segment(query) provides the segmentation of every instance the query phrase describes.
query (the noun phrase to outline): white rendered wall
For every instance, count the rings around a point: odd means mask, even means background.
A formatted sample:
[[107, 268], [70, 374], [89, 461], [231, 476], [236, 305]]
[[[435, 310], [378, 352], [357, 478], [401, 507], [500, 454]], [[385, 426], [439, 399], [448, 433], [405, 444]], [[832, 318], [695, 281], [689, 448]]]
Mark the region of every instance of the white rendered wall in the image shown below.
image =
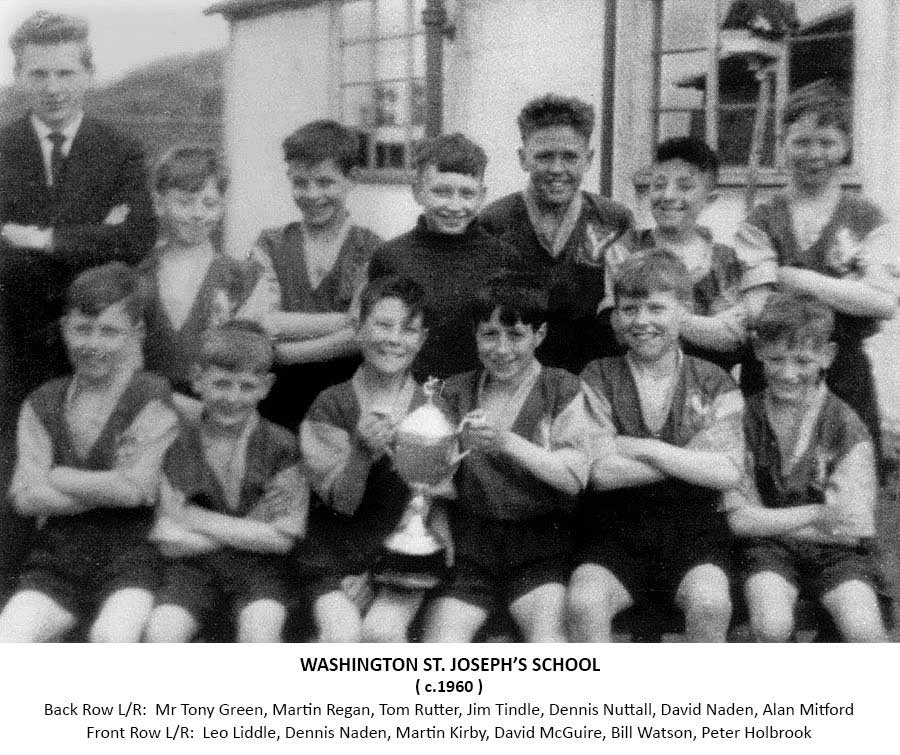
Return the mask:
[[318, 118], [331, 117], [331, 86], [333, 62], [330, 49], [331, 29], [330, 4], [325, 3], [232, 23], [226, 78], [225, 145], [231, 172], [226, 230], [226, 246], [229, 253], [240, 255], [246, 251], [262, 228], [283, 223], [297, 216], [286, 181], [281, 149], [282, 139], [300, 124]]
[[[489, 157], [487, 181], [489, 200], [521, 188], [525, 181], [516, 153], [520, 140], [515, 120], [522, 106], [530, 99], [550, 91], [579, 97], [594, 105], [599, 119], [603, 74], [603, 27], [604, 3], [581, 0], [460, 0], [451, 16], [456, 25], [455, 38], [445, 43], [444, 131], [462, 131], [483, 146]], [[596, 158], [585, 180], [585, 186], [595, 189], [599, 183]], [[593, 143], [598, 141], [596, 129]]]

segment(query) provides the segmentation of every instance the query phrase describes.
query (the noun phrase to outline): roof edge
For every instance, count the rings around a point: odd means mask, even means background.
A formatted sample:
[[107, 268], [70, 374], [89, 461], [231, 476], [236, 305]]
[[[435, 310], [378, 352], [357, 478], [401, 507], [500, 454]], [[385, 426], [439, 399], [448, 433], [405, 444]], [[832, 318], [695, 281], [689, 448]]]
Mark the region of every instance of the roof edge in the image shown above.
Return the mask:
[[202, 12], [206, 15], [222, 14], [229, 21], [238, 20], [267, 15], [281, 11], [305, 7], [325, 2], [330, 2], [334, 0], [222, 0], [213, 4]]

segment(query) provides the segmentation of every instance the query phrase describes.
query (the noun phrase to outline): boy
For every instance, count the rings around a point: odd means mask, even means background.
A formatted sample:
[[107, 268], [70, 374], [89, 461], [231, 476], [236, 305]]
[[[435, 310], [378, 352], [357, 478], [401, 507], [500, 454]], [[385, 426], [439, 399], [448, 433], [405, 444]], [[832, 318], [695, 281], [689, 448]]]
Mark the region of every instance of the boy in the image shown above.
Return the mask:
[[156, 166], [153, 179], [154, 203], [160, 226], [160, 239], [152, 255], [142, 264], [141, 269], [148, 292], [147, 329], [145, 356], [147, 368], [167, 377], [175, 390], [192, 396], [193, 372], [206, 331], [233, 317], [261, 317], [275, 306], [273, 300], [266, 301], [267, 289], [259, 279], [259, 273], [250, 265], [219, 252], [216, 241], [224, 209], [223, 195], [227, 187], [227, 177], [221, 161], [214, 148], [190, 145], [175, 148], [163, 155]]
[[603, 493], [584, 500], [581, 550], [569, 585], [568, 608], [573, 638], [580, 641], [609, 641], [612, 617], [634, 603], [672, 601], [684, 612], [687, 639], [695, 641], [725, 641], [731, 610], [726, 564], [731, 543], [724, 515], [719, 510], [723, 491], [735, 486], [742, 476], [743, 452], [740, 429], [742, 399], [732, 379], [718, 367], [680, 352], [679, 333], [693, 294], [690, 276], [683, 263], [669, 252], [652, 252], [625, 261], [614, 284], [614, 294], [626, 355], [597, 360], [587, 367], [581, 377], [609, 438], [592, 468], [592, 488]]
[[170, 559], [166, 564], [164, 584], [147, 627], [148, 641], [186, 642], [196, 635], [209, 614], [226, 600], [235, 618], [237, 640], [244, 642], [280, 642], [286, 617], [285, 559], [281, 557], [304, 532], [309, 492], [300, 475], [295, 441], [289, 432], [258, 417], [257, 406], [272, 385], [273, 348], [261, 327], [249, 321], [234, 320], [206, 334], [195, 369], [194, 389], [203, 404], [199, 420], [183, 419], [179, 436], [166, 456], [160, 493], [159, 517], [151, 537]]
[[[877, 331], [880, 321], [892, 318], [897, 310], [896, 281], [898, 273], [895, 251], [882, 210], [859, 194], [841, 191], [840, 168], [850, 149], [851, 110], [848, 97], [828, 81], [819, 81], [792, 92], [783, 115], [782, 151], [789, 178], [789, 188], [753, 210], [736, 237], [736, 249], [743, 262], [756, 265], [757, 273], [748, 283], [756, 288], [749, 292], [753, 315], [758, 313], [772, 285], [787, 291], [812, 294], [835, 311], [836, 357], [826, 376], [827, 386], [859, 415], [869, 431], [880, 459], [881, 435], [874, 379], [863, 341]], [[755, 360], [742, 369], [741, 386], [747, 396], [763, 389], [763, 367]]]
[[177, 418], [170, 404], [170, 390], [163, 379], [140, 370], [143, 326], [139, 278], [125, 263], [112, 263], [80, 273], [68, 289], [62, 331], [74, 375], [45, 383], [28, 397], [22, 407], [18, 429], [18, 459], [10, 494], [13, 504], [21, 514], [43, 520], [18, 582], [18, 589], [0, 615], [0, 641], [48, 641], [61, 638], [82, 618], [94, 618], [88, 634], [91, 641], [138, 642], [152, 606], [159, 568], [153, 547], [147, 541], [160, 465], [166, 449], [175, 437]]
[[431, 608], [425, 638], [427, 642], [470, 642], [499, 598], [508, 608], [526, 642], [565, 642], [564, 610], [565, 584], [573, 543], [572, 514], [576, 497], [586, 486], [595, 439], [589, 437], [592, 424], [585, 415], [585, 403], [578, 378], [560, 369], [543, 367], [534, 355], [547, 333], [546, 295], [534, 281], [518, 276], [499, 280], [480, 291], [474, 306], [475, 338], [483, 369], [448, 379], [442, 394], [451, 410], [464, 419], [463, 447], [469, 450], [456, 476], [458, 499], [448, 509], [455, 556], [455, 577]]
[[383, 245], [372, 258], [369, 271], [370, 281], [388, 274], [403, 275], [417, 281], [425, 291], [427, 309], [434, 316], [428, 339], [414, 367], [415, 376], [421, 380], [431, 377], [445, 378], [457, 372], [476, 369], [478, 361], [470, 331], [470, 312], [475, 293], [489, 277], [506, 268], [520, 269], [519, 253], [482, 229], [477, 217], [485, 196], [484, 174], [488, 158], [480, 147], [460, 133], [427, 139], [420, 145], [415, 157], [416, 178], [413, 187], [414, 196], [423, 211], [415, 228]]
[[[737, 363], [740, 350], [746, 339], [745, 312], [741, 302], [742, 268], [733, 249], [713, 241], [710, 232], [697, 224], [698, 216], [714, 198], [717, 183], [718, 161], [717, 154], [702, 141], [692, 138], [674, 138], [661, 143], [657, 148], [650, 175], [649, 200], [655, 227], [633, 232], [609, 249], [606, 259], [607, 299], [602, 306], [613, 307], [612, 284], [622, 263], [631, 256], [655, 249], [666, 249], [680, 259], [688, 269], [693, 285], [693, 309], [683, 319], [681, 335], [686, 353], [714, 362], [727, 371]], [[604, 324], [614, 311], [610, 309], [602, 313], [600, 319]]]
[[836, 344], [830, 340], [835, 317], [829, 308], [811, 296], [781, 293], [771, 296], [755, 323], [754, 345], [764, 371], [766, 390], [749, 398], [744, 423], [750, 479], [742, 494], [728, 494], [729, 521], [735, 534], [743, 538], [744, 587], [753, 635], [759, 641], [787, 641], [793, 632], [795, 607], [799, 593], [810, 593], [828, 610], [842, 636], [849, 641], [886, 641], [876, 590], [878, 572], [871, 546], [875, 531], [875, 509], [878, 491], [873, 445], [867, 430], [855, 413], [825, 387], [824, 375], [835, 356]]
[[294, 431], [313, 400], [324, 388], [349, 379], [359, 362], [354, 340], [355, 298], [364, 283], [369, 258], [381, 241], [371, 230], [352, 223], [345, 203], [352, 186], [351, 170], [358, 164], [360, 148], [359, 134], [331, 120], [308, 122], [287, 137], [282, 144], [293, 199], [303, 218], [280, 228], [263, 231], [250, 255], [262, 262], [276, 301], [275, 310], [265, 320], [267, 330], [276, 340], [276, 384], [261, 408], [264, 415]]
[[518, 153], [521, 166], [530, 178], [526, 190], [498, 199], [482, 212], [484, 228], [512, 245], [523, 255], [526, 270], [547, 282], [550, 293], [550, 319], [548, 334], [539, 353], [542, 363], [567, 369], [577, 374], [592, 358], [615, 351], [615, 344], [600, 342], [595, 322], [598, 309], [604, 295], [604, 258], [609, 247], [634, 225], [629, 211], [618, 203], [579, 189], [593, 156], [590, 141], [594, 125], [594, 112], [590, 105], [576, 98], [547, 94], [526, 104], [519, 115], [518, 122], [522, 143]]
[[[314, 402], [300, 428], [300, 449], [314, 495], [308, 536], [301, 549], [300, 559], [306, 571], [313, 573], [313, 612], [319, 642], [405, 641], [408, 627], [425, 597], [422, 590], [380, 587], [373, 604], [371, 597], [371, 572], [379, 561], [385, 540], [399, 525], [412, 493], [393, 468], [389, 453], [399, 421], [426, 401], [422, 390], [409, 371], [426, 338], [424, 294], [420, 286], [410, 279], [388, 276], [367, 285], [362, 294], [356, 339], [364, 360], [351, 380], [327, 389]], [[432, 524], [441, 511], [437, 506], [432, 511]]]

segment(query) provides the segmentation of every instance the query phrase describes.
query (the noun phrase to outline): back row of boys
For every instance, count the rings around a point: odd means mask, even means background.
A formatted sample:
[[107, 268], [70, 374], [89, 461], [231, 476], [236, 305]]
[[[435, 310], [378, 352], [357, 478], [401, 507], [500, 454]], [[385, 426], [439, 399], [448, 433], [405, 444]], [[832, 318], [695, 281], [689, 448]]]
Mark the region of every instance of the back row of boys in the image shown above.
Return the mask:
[[[522, 167], [531, 175], [527, 190], [494, 203], [477, 219], [484, 195], [485, 153], [462, 135], [438, 137], [419, 150], [414, 194], [425, 212], [414, 230], [386, 244], [349, 222], [344, 204], [357, 147], [354, 135], [333, 122], [310, 123], [284, 141], [289, 180], [304, 220], [261, 235], [249, 266], [217, 253], [211, 237], [221, 216], [224, 179], [215, 155], [198, 147], [173, 150], [159, 165], [153, 183], [162, 237], [137, 286], [130, 270], [115, 265], [86, 272], [71, 286], [62, 330], [75, 376], [44, 385], [22, 405], [12, 498], [19, 511], [45, 521], [22, 570], [19, 588], [0, 616], [0, 638], [50, 638], [68, 629], [93, 601], [101, 608], [90, 633], [97, 639], [188, 639], [224, 596], [232, 601], [242, 639], [276, 639], [285, 619], [285, 565], [274, 559], [306, 531], [300, 558], [312, 586], [314, 616], [320, 639], [401, 638], [425, 596], [382, 587], [373, 594], [364, 576], [402, 512], [388, 509], [404, 500], [387, 452], [396, 425], [423, 397], [409, 374], [450, 377], [443, 395], [452, 414], [471, 418], [462, 443], [473, 450], [457, 476], [459, 500], [446, 508], [456, 568], [425, 621], [427, 638], [471, 638], [499, 594], [528, 640], [606, 639], [612, 617], [650, 590], [670, 594], [685, 613], [689, 637], [723, 639], [730, 617], [724, 508], [738, 534], [759, 536], [745, 552], [746, 593], [757, 637], [786, 639], [799, 589], [808, 581], [847, 638], [882, 639], [873, 557], [877, 409], [861, 341], [897, 306], [883, 218], [870, 202], [838, 190], [837, 170], [848, 149], [848, 102], [827, 84], [796, 92], [785, 113], [784, 153], [791, 180], [788, 192], [757, 208], [738, 234], [735, 250], [714, 243], [695, 221], [715, 187], [716, 155], [692, 139], [659, 146], [650, 190], [655, 229], [634, 233], [627, 210], [579, 189], [591, 156], [592, 110], [575, 99], [549, 95], [529, 103], [520, 114]], [[693, 353], [736, 364], [752, 317], [757, 360], [745, 356], [741, 380], [759, 391], [746, 408], [728, 376]], [[139, 369], [141, 361], [202, 402], [202, 411], [176, 422], [164, 383]], [[304, 470], [316, 496], [309, 513], [291, 437], [257, 416], [258, 403], [265, 414], [300, 430]], [[148, 505], [161, 489], [158, 516], [149, 537], [169, 559], [162, 568], [148, 543]], [[571, 497], [588, 487], [606, 493], [583, 499], [576, 529]], [[746, 467], [757, 485], [724, 497], [742, 481]], [[283, 367], [270, 395], [273, 352]], [[514, 273], [490, 287], [482, 284], [503, 269]], [[597, 362], [590, 358], [617, 350], [628, 353]], [[357, 295], [366, 270], [373, 283]], [[768, 298], [774, 285], [790, 295]], [[582, 369], [581, 381], [560, 368]], [[362, 367], [346, 359], [359, 349]]]

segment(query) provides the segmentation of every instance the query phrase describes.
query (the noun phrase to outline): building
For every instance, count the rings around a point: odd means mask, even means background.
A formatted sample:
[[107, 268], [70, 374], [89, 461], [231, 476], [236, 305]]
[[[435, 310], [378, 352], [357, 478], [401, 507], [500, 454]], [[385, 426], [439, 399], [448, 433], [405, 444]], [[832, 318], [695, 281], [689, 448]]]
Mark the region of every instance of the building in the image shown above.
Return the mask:
[[[719, 58], [721, 26], [729, 0], [224, 0], [208, 9], [230, 20], [231, 38], [226, 75], [225, 145], [233, 165], [227, 244], [236, 253], [248, 247], [261, 227], [281, 223], [293, 215], [280, 152], [280, 140], [301, 122], [331, 116], [366, 131], [365, 164], [350, 204], [357, 218], [390, 237], [410, 226], [417, 213], [409, 191], [409, 143], [429, 130], [462, 131], [483, 145], [490, 156], [487, 179], [491, 198], [519, 188], [524, 180], [518, 164], [515, 116], [525, 100], [548, 91], [574, 94], [594, 104], [598, 114], [594, 161], [586, 185], [639, 208], [633, 178], [647, 164], [655, 139], [689, 132], [702, 135], [724, 155], [719, 199], [703, 219], [725, 239], [742, 216], [747, 157], [757, 89], [747, 70]], [[861, 189], [897, 216], [900, 204], [900, 98], [900, 5], [892, 0], [796, 0], [800, 27], [782, 54], [772, 105], [776, 114], [791, 87], [825, 76], [836, 79], [854, 95], [854, 149], [844, 175], [846, 186]], [[759, 177], [762, 195], [783, 184], [777, 160], [777, 118], [772, 118], [765, 140]], [[881, 383], [898, 383], [890, 365], [880, 364]], [[888, 414], [900, 418], [900, 395], [889, 400]]]

